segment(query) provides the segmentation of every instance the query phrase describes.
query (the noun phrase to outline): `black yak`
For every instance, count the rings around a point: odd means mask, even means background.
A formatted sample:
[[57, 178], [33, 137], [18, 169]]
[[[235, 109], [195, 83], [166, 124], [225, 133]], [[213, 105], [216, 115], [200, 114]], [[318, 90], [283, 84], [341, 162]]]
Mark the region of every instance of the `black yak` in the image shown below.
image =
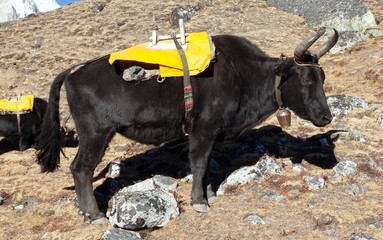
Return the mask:
[[76, 156], [70, 167], [74, 180], [80, 211], [88, 222], [96, 221], [104, 216], [100, 211], [93, 192], [92, 179], [96, 167], [102, 160], [105, 150], [115, 133], [119, 133], [133, 140], [148, 144], [158, 144], [184, 136], [185, 129], [188, 134], [189, 156], [193, 180], [191, 196], [192, 206], [196, 211], [205, 212], [209, 211], [209, 203], [217, 200], [209, 182], [209, 154], [216, 139], [230, 140], [260, 123], [275, 112], [282, 106], [290, 109], [301, 118], [311, 121], [315, 126], [324, 126], [332, 122], [332, 115], [327, 104], [323, 86], [325, 78], [324, 72], [318, 63], [319, 59], [333, 47], [339, 37], [337, 33], [315, 51], [309, 53], [308, 49], [324, 32], [323, 28], [318, 33], [298, 45], [295, 50], [294, 57], [271, 58], [256, 46], [244, 38], [230, 35], [221, 35], [212, 37], [216, 50], [216, 58], [205, 71], [191, 78], [194, 104], [190, 113], [185, 118], [183, 83], [182, 78], [168, 78], [160, 84], [155, 76], [150, 80], [137, 83], [123, 81], [122, 76], [126, 63], [118, 60], [111, 65], [108, 61], [109, 55], [74, 66], [58, 75], [51, 85], [48, 110], [44, 120], [39, 146], [38, 161], [42, 166], [43, 173], [56, 170], [59, 166], [60, 155], [59, 118], [59, 99], [61, 86], [65, 84], [68, 104], [75, 123], [79, 139], [79, 148]]
[[10, 114], [0, 115], [0, 136], [7, 137], [13, 135], [19, 135], [19, 150], [22, 151], [26, 150], [28, 148], [33, 147], [36, 145], [45, 113], [48, 104], [46, 100], [39, 98], [34, 98], [34, 105], [32, 111], [24, 114], [20, 114], [20, 129], [18, 125], [17, 114], [14, 113]]

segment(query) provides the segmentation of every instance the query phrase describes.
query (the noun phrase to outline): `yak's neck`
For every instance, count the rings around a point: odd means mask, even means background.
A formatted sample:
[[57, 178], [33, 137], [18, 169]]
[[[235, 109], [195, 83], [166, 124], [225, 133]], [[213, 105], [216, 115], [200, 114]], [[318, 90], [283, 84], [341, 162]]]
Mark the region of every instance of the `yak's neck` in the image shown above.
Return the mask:
[[244, 85], [249, 87], [243, 91], [244, 100], [242, 103], [241, 109], [247, 109], [240, 114], [243, 121], [247, 128], [252, 127], [260, 123], [277, 111], [279, 107], [276, 97], [275, 90], [276, 71], [275, 70], [278, 65], [279, 59], [277, 58], [265, 58], [252, 63], [252, 69], [247, 76], [243, 76], [243, 80], [248, 83]]

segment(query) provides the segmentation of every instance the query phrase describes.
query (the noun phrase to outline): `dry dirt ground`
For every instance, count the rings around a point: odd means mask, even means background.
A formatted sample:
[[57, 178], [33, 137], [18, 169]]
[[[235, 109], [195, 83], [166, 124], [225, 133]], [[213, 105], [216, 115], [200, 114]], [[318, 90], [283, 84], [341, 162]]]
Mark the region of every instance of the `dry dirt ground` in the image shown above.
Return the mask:
[[[293, 138], [314, 138], [318, 136], [336, 137], [330, 132], [342, 124], [350, 131], [356, 130], [366, 138], [364, 142], [350, 139], [347, 132], [339, 132], [330, 156], [327, 152], [323, 157], [303, 156], [302, 165], [308, 170], [300, 174], [292, 170], [292, 161], [287, 157], [276, 157], [278, 163], [284, 167], [282, 174], [270, 176], [260, 182], [233, 189], [220, 199], [208, 214], [198, 214], [191, 209], [189, 195], [192, 184], [180, 182], [177, 193], [182, 211], [180, 216], [161, 229], [142, 231], [148, 239], [348, 239], [354, 232], [363, 232], [377, 239], [383, 239], [383, 228], [370, 228], [370, 224], [383, 220], [383, 180], [381, 175], [368, 167], [367, 162], [370, 158], [383, 166], [382, 150], [383, 130], [376, 122], [376, 115], [383, 111], [382, 99], [383, 95], [383, 38], [371, 38], [342, 53], [327, 55], [320, 60], [328, 78], [325, 85], [327, 95], [343, 94], [363, 98], [371, 107], [367, 109], [357, 109], [346, 118], [342, 118], [323, 128], [316, 128], [294, 116], [292, 128], [280, 133]], [[169, 23], [171, 11], [178, 6], [188, 4], [201, 7], [185, 25], [188, 32], [205, 31], [214, 34], [228, 33], [243, 36], [262, 47], [269, 55], [278, 56], [283, 53], [289, 56], [298, 42], [316, 31], [307, 27], [303, 18], [268, 7], [263, 0], [223, 0], [177, 1], [173, 0], [161, 1], [86, 0], [85, 2], [72, 4], [57, 10], [0, 25], [0, 92], [3, 96], [29, 92], [46, 99], [52, 80], [57, 74], [71, 65], [149, 40], [151, 26], [156, 22], [162, 34], [176, 31]], [[35, 162], [35, 149], [20, 152], [10, 149], [4, 139], [1, 143], [0, 168], [0, 192], [5, 201], [0, 207], [0, 239], [100, 239], [103, 232], [112, 227], [108, 225], [88, 225], [78, 216], [69, 165], [76, 152], [76, 148], [65, 148], [68, 159], [63, 158], [60, 169], [52, 174], [41, 174], [39, 166]], [[120, 160], [129, 161], [131, 157], [153, 148], [116, 136], [112, 141], [103, 162], [97, 169], [96, 174], [100, 173], [111, 161]], [[352, 160], [358, 163], [359, 169], [357, 176], [343, 178], [334, 178], [334, 171], [321, 166], [320, 161], [327, 161], [329, 156], [338, 161]], [[274, 140], [268, 134], [275, 131], [276, 120], [274, 115], [251, 133], [260, 138], [248, 141], [265, 141], [272, 144]], [[326, 183], [323, 190], [309, 191], [303, 180], [304, 175], [325, 177]], [[271, 187], [286, 198], [282, 201], [261, 201], [262, 191], [267, 187]], [[382, 4], [374, 0], [365, 0], [375, 13], [378, 23], [383, 20]], [[368, 187], [366, 194], [354, 195], [348, 190], [347, 184], [357, 183]], [[268, 223], [261, 226], [251, 224], [243, 219], [250, 214], [257, 214]], [[256, 161], [258, 156], [245, 155], [229, 160]], [[63, 119], [70, 117], [64, 97], [61, 102]], [[105, 177], [93, 182], [96, 187], [104, 184]], [[381, 23], [376, 27], [383, 30]], [[226, 158], [232, 157], [228, 151]]]

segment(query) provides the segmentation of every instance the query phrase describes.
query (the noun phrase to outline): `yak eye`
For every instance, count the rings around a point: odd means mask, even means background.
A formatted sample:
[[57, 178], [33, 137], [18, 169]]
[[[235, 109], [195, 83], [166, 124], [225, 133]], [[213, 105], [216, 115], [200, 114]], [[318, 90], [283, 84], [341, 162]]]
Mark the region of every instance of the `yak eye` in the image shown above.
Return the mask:
[[316, 82], [324, 84], [325, 74], [324, 76], [324, 71], [319, 67], [308, 67], [307, 70], [309, 71], [304, 71], [300, 72], [301, 83], [304, 85], [310, 85]]
[[302, 79], [302, 84], [305, 85], [309, 85], [313, 84], [314, 81], [310, 78], [309, 77], [305, 77], [303, 78]]

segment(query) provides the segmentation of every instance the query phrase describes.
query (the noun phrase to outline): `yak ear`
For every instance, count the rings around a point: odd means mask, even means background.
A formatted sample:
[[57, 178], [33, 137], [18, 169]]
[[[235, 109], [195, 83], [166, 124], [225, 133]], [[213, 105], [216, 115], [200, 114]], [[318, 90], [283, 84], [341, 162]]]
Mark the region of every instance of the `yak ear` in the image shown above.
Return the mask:
[[282, 68], [280, 64], [278, 64], [274, 69], [274, 73], [279, 76], [283, 75], [282, 74]]
[[274, 68], [274, 73], [279, 76], [281, 76], [285, 75], [284, 72], [286, 71], [286, 67], [287, 57], [282, 53], [280, 56], [278, 63]]

